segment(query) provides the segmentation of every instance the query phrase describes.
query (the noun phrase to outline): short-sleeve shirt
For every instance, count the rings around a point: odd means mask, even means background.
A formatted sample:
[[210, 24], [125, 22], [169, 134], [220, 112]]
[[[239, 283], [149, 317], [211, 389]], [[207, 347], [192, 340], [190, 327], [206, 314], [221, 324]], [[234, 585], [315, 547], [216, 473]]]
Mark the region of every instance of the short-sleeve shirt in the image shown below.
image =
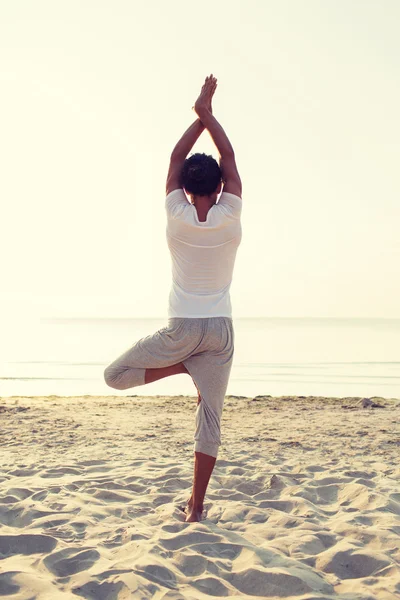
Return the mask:
[[172, 266], [172, 283], [169, 296], [168, 317], [201, 318], [219, 316], [232, 317], [230, 290], [237, 250], [242, 238], [241, 221], [242, 199], [234, 194], [222, 192], [218, 202], [209, 209], [205, 222], [199, 221], [196, 208], [188, 200], [183, 189], [181, 188], [173, 191], [167, 195], [165, 202], [167, 217], [167, 241], [171, 256]]

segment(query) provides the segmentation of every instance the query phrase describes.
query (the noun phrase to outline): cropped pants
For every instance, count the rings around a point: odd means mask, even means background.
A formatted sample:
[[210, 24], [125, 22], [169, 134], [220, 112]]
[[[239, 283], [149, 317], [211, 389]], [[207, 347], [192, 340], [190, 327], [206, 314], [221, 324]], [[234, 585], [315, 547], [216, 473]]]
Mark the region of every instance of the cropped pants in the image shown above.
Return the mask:
[[201, 401], [197, 406], [195, 421], [194, 450], [215, 457], [221, 444], [221, 417], [234, 354], [234, 332], [232, 319], [227, 317], [187, 318], [173, 318], [168, 319], [167, 326], [139, 340], [105, 369], [104, 376], [106, 382], [110, 387], [120, 390], [145, 385], [145, 370], [166, 367], [182, 362], [191, 376], [201, 396]]

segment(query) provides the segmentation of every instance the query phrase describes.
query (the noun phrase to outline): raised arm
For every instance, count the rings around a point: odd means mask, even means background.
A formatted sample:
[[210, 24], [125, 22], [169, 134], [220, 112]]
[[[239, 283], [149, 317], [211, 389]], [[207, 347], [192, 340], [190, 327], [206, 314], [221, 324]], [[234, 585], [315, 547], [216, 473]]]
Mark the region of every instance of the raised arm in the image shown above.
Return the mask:
[[166, 193], [167, 195], [174, 190], [181, 188], [181, 173], [185, 159], [199, 137], [204, 130], [204, 126], [198, 118], [185, 132], [175, 146], [171, 154], [170, 162], [166, 185]]
[[[184, 133], [174, 148], [171, 154], [169, 169], [167, 177], [166, 190], [167, 195], [173, 190], [181, 188], [181, 174], [185, 159], [201, 134], [204, 131], [205, 127], [201, 120], [197, 119]], [[212, 116], [212, 98], [216, 88], [216, 84], [212, 89], [208, 89], [207, 97], [204, 100], [204, 105]]]
[[220, 154], [220, 165], [222, 172], [224, 184], [224, 191], [241, 197], [242, 191], [242, 186], [241, 181], [236, 164], [235, 156], [233, 148], [223, 128], [214, 116], [209, 108], [209, 99], [214, 93], [216, 88], [217, 82], [216, 78], [210, 75], [205, 81], [198, 99], [195, 104], [194, 108], [202, 123], [209, 132]]

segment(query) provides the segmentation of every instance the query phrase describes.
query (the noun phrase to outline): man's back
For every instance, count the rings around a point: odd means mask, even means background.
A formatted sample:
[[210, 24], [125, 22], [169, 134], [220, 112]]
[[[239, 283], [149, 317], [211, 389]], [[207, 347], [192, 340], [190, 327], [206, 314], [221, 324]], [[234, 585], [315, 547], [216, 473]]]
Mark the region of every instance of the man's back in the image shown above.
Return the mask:
[[172, 265], [172, 285], [170, 294], [168, 316], [173, 317], [193, 317], [232, 316], [229, 290], [231, 285], [236, 254], [242, 235], [240, 219], [242, 204], [241, 198], [229, 193], [222, 193], [219, 202], [210, 208], [205, 221], [200, 221], [195, 207], [188, 202], [182, 189], [176, 189], [166, 197], [167, 225], [167, 240], [171, 255]]

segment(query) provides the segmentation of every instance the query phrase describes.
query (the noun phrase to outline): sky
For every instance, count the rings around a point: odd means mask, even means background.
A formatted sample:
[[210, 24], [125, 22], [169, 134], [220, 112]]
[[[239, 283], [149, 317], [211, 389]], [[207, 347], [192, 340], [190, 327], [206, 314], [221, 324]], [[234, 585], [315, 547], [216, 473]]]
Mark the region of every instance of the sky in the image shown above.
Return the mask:
[[[166, 317], [171, 265], [165, 234], [165, 185], [170, 153], [183, 132], [197, 118], [192, 108], [205, 77], [212, 72], [219, 80], [212, 109], [232, 142], [243, 185], [242, 242], [238, 251], [231, 293], [234, 317], [287, 317], [400, 318], [400, 180], [398, 173], [400, 142], [400, 39], [398, 32], [400, 5], [396, 0], [224, 0], [193, 3], [182, 0], [138, 2], [131, 0], [8, 1], [0, 0], [0, 96], [1, 300], [3, 321], [28, 317]], [[192, 150], [218, 155], [207, 131]]]

